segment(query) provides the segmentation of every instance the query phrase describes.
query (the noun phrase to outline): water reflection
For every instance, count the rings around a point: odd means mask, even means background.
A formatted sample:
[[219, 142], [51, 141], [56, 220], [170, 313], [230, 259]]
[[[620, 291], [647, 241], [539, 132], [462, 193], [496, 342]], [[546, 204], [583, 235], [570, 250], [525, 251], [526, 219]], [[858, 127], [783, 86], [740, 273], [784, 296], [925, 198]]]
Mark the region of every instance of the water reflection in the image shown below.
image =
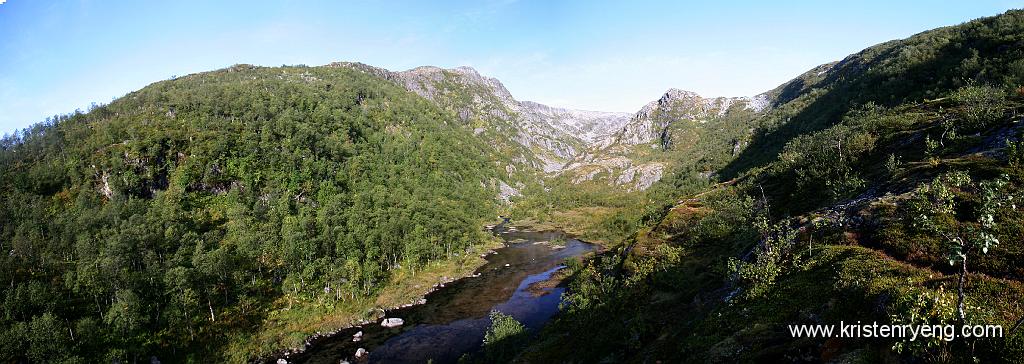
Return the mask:
[[[405, 326], [388, 329], [375, 324], [344, 330], [334, 336], [317, 340], [303, 353], [292, 357], [288, 362], [303, 363], [337, 363], [343, 359], [354, 361], [353, 355], [358, 348], [370, 350], [369, 361], [381, 363], [424, 363], [431, 358], [434, 363], [454, 363], [464, 354], [479, 350], [485, 332], [490, 323], [488, 315], [491, 310], [498, 310], [512, 316], [531, 329], [538, 329], [556, 313], [563, 287], [530, 286], [548, 280], [559, 268], [564, 259], [594, 250], [594, 246], [569, 237], [560, 232], [536, 232], [520, 231], [500, 225], [494, 230], [510, 244], [487, 257], [488, 262], [478, 270], [479, 276], [462, 279], [428, 295], [425, 304], [388, 312], [386, 317], [399, 317], [405, 319]], [[364, 331], [361, 342], [352, 342], [351, 337], [356, 331]]]

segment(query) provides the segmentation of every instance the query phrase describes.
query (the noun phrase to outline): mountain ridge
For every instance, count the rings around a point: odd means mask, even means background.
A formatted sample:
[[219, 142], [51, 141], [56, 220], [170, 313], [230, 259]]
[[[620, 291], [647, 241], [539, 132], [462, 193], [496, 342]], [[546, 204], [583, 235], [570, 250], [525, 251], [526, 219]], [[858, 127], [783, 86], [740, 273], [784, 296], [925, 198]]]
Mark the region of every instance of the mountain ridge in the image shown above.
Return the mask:
[[[632, 114], [579, 111], [516, 100], [500, 81], [468, 68], [419, 67], [397, 72], [358, 63], [271, 67], [240, 65], [157, 82], [93, 109], [49, 120], [0, 141], [0, 277], [5, 281], [0, 319], [0, 359], [12, 362], [161, 361], [245, 361], [309, 343], [305, 339], [377, 315], [384, 288], [432, 267], [467, 264], [486, 252], [489, 235], [481, 228], [502, 215], [540, 230], [557, 227], [606, 247], [598, 256], [566, 262], [560, 314], [517, 349], [519, 362], [669, 362], [704, 359], [713, 362], [1021, 362], [1024, 346], [1019, 331], [991, 339], [794, 338], [787, 325], [862, 321], [910, 325], [993, 324], [1016, 328], [1024, 315], [1024, 210], [1017, 207], [1024, 191], [1024, 11], [1015, 11], [872, 46], [835, 62], [819, 65], [764, 93], [746, 98], [709, 97], [671, 88]], [[430, 277], [411, 284], [424, 289], [439, 281]]]
[[[486, 76], [468, 65], [448, 69], [434, 66], [421, 66], [403, 71], [393, 71], [356, 62], [334, 62], [326, 66], [352, 68], [386, 79], [457, 113], [463, 121], [484, 120], [480, 125], [474, 125], [474, 133], [490, 139], [495, 146], [512, 139], [516, 144], [505, 148], [519, 155], [505, 165], [511, 179], [514, 171], [533, 170], [548, 176], [565, 177], [575, 184], [600, 179], [611, 187], [626, 186], [627, 191], [642, 191], [661, 179], [667, 161], [635, 162], [635, 149], [648, 145], [666, 147], [665, 133], [670, 124], [685, 121], [703, 123], [710, 119], [719, 119], [741, 111], [759, 114], [770, 110], [772, 102], [767, 92], [753, 96], [739, 97], [704, 97], [694, 92], [671, 87], [659, 97], [631, 113], [583, 110], [549, 106], [535, 101], [517, 100], [498, 79]], [[523, 188], [523, 179], [508, 182]], [[507, 191], [518, 194], [518, 189], [510, 187]], [[488, 137], [489, 130], [496, 135]]]

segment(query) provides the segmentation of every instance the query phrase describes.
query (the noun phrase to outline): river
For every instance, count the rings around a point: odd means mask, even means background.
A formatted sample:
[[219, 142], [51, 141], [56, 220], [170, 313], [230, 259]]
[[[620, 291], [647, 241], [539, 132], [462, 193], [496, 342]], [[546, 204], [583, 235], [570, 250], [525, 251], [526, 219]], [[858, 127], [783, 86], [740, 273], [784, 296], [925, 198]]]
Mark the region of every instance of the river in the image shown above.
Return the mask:
[[[487, 263], [477, 270], [477, 276], [464, 278], [448, 284], [426, 296], [426, 303], [386, 312], [385, 317], [404, 319], [404, 325], [396, 328], [385, 328], [377, 323], [342, 330], [335, 335], [314, 340], [304, 352], [291, 355], [288, 363], [327, 363], [336, 364], [343, 360], [355, 363], [425, 363], [429, 360], [437, 364], [457, 362], [462, 355], [479, 352], [486, 329], [490, 326], [489, 311], [496, 310], [512, 316], [534, 333], [556, 314], [564, 288], [544, 283], [558, 270], [565, 259], [582, 255], [595, 250], [596, 246], [576, 239], [558, 231], [534, 232], [521, 230], [501, 224], [494, 229], [495, 234], [505, 240], [506, 246], [487, 256]], [[353, 356], [360, 347], [370, 352], [359, 361]], [[361, 341], [353, 342], [353, 334], [363, 331]]]

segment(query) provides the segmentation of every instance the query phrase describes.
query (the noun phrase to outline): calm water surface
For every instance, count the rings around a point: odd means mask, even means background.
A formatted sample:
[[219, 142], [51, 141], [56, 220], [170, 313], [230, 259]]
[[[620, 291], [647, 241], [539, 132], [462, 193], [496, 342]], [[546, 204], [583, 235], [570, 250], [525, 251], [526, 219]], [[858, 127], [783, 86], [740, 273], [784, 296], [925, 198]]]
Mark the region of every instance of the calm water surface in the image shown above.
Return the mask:
[[[485, 331], [490, 324], [488, 314], [493, 309], [510, 315], [531, 329], [539, 329], [557, 312], [563, 287], [543, 287], [534, 283], [547, 281], [565, 259], [595, 250], [595, 246], [567, 236], [561, 232], [541, 232], [517, 231], [500, 226], [494, 231], [506, 241], [507, 246], [496, 250], [497, 254], [487, 256], [488, 262], [478, 270], [479, 276], [461, 279], [427, 295], [425, 304], [386, 312], [386, 317], [403, 318], [405, 325], [387, 330], [376, 323], [340, 331], [337, 335], [316, 340], [304, 353], [292, 355], [288, 363], [338, 363], [341, 359], [353, 362], [367, 362], [355, 360], [354, 354], [359, 347], [370, 351], [368, 361], [372, 363], [424, 363], [431, 359], [435, 363], [454, 363], [464, 354], [480, 350]], [[363, 330], [363, 339], [359, 342], [352, 342], [352, 334]]]

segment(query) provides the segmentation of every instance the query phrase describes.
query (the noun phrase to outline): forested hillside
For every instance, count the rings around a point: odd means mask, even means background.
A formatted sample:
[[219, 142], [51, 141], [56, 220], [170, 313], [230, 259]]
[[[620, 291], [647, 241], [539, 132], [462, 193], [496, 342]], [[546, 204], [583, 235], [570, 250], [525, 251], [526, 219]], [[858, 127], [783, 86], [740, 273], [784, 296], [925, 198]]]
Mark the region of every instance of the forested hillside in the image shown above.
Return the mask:
[[[438, 280], [472, 272], [491, 237], [480, 228], [505, 213], [518, 222], [561, 228], [606, 247], [601, 256], [567, 262], [561, 313], [541, 332], [528, 332], [510, 316], [499, 315], [486, 340], [500, 349], [502, 362], [1019, 362], [1024, 360], [1024, 269], [1018, 264], [1024, 256], [1024, 129], [1024, 10], [1011, 12], [876, 45], [839, 61], [822, 65], [754, 98], [709, 98], [673, 88], [634, 114], [567, 110], [514, 99], [500, 82], [468, 68], [421, 67], [399, 73], [345, 61], [320, 67], [243, 65], [159, 82], [90, 110], [56, 117], [4, 138], [0, 144], [0, 329], [0, 362], [245, 362], [302, 345], [310, 337], [375, 315], [387, 304], [421, 295]], [[840, 321], [903, 324], [998, 324], [1005, 328], [1004, 338], [939, 340], [793, 338], [787, 324], [836, 324]], [[416, 281], [425, 270], [439, 274]]]
[[88, 112], [61, 116], [4, 139], [0, 151], [0, 261], [4, 283], [0, 327], [0, 361], [67, 362], [148, 361], [151, 354], [169, 363], [189, 359], [207, 363], [224, 360], [226, 344], [258, 331], [269, 314], [299, 306], [335, 307], [379, 291], [395, 268], [415, 269], [428, 261], [449, 258], [487, 239], [479, 227], [496, 216], [495, 166], [483, 144], [446, 111], [416, 95], [376, 77], [345, 68], [311, 67], [264, 68], [243, 65], [159, 82]]
[[[1024, 197], [1024, 148], [1021, 142], [1021, 111], [1024, 104], [1024, 11], [1011, 11], [1002, 15], [921, 33], [907, 39], [884, 43], [812, 70], [768, 93], [773, 109], [754, 120], [750, 144], [717, 168], [718, 182], [705, 188], [667, 178], [651, 188], [645, 214], [636, 214], [636, 230], [601, 258], [570, 264], [571, 277], [561, 316], [520, 351], [519, 362], [1018, 362], [1024, 359], [1024, 336], [1021, 329], [1024, 277], [1019, 266], [1024, 245], [1024, 219], [1019, 200]], [[793, 338], [787, 324], [837, 324], [841, 321], [888, 324], [1001, 324], [1004, 337], [991, 339]]]

